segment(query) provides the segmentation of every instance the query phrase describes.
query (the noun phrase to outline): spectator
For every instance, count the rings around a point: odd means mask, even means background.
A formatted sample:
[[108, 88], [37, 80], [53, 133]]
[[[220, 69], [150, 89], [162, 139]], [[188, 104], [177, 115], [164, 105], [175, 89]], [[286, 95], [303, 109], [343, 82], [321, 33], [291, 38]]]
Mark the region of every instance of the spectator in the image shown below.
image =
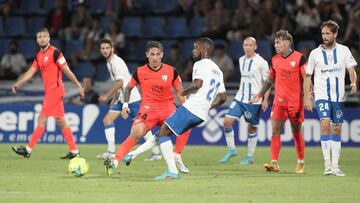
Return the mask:
[[45, 24], [47, 28], [48, 28], [51, 36], [57, 36], [60, 34], [61, 36], [63, 31], [64, 33], [64, 29], [68, 26], [69, 22], [69, 14], [63, 0], [56, 0], [55, 3], [55, 8], [51, 9], [48, 13], [47, 15]]
[[187, 82], [191, 82], [192, 78], [193, 66], [194, 63], [192, 59], [188, 59], [186, 62], [184, 69], [181, 71], [179, 71], [180, 76], [182, 80]]
[[12, 80], [16, 80], [18, 77], [23, 71], [27, 64], [24, 55], [18, 52], [18, 45], [16, 41], [12, 41], [9, 46], [9, 52], [2, 57], [0, 71], [0, 79]]
[[220, 44], [215, 46], [214, 53], [213, 61], [217, 64], [222, 71], [223, 73], [224, 82], [228, 82], [233, 78], [234, 74], [234, 65], [232, 60], [230, 56], [226, 53], [225, 46], [226, 45]]
[[99, 99], [99, 97], [98, 93], [94, 90], [94, 82], [92, 77], [88, 76], [87, 76], [83, 78], [83, 86], [85, 93], [85, 95], [82, 99], [80, 96], [73, 97], [69, 99], [69, 103], [76, 104], [76, 105], [93, 104], [98, 104], [99, 102], [98, 97]]
[[205, 17], [205, 25], [203, 29], [203, 35], [216, 38], [224, 37], [225, 36], [227, 27], [230, 23], [231, 18], [230, 15], [229, 11], [224, 8], [224, 4], [222, 0], [216, 0], [214, 4], [214, 9], [207, 13]]
[[239, 0], [239, 5], [237, 9], [235, 10], [234, 15], [231, 22], [231, 29], [227, 32], [226, 36], [228, 40], [233, 41], [238, 41], [245, 37], [245, 36], [249, 36], [253, 34], [250, 30], [253, 12], [248, 2], [248, 0]]
[[181, 58], [180, 48], [178, 43], [175, 43], [171, 45], [171, 47], [169, 57], [165, 58], [164, 62], [176, 68], [178, 72], [183, 72], [181, 71], [185, 69], [186, 63], [182, 57]]
[[78, 39], [82, 41], [84, 41], [86, 34], [88, 31], [88, 25], [90, 21], [91, 23], [92, 18], [88, 9], [85, 3], [80, 3], [82, 4], [77, 5], [76, 9], [71, 18], [71, 26], [66, 28], [65, 31], [65, 40], [68, 41], [74, 39]]
[[109, 27], [109, 28], [108, 32], [105, 33], [104, 38], [110, 39], [112, 42], [115, 49], [120, 52], [119, 55], [125, 55], [125, 35], [121, 32], [120, 31], [119, 26], [117, 21], [112, 21]]
[[295, 20], [297, 24], [296, 29], [296, 35], [302, 38], [312, 38], [314, 35], [318, 34], [319, 30], [318, 28], [321, 22], [320, 20], [320, 16], [316, 8], [316, 5], [310, 0], [304, 0], [298, 11], [296, 15]]

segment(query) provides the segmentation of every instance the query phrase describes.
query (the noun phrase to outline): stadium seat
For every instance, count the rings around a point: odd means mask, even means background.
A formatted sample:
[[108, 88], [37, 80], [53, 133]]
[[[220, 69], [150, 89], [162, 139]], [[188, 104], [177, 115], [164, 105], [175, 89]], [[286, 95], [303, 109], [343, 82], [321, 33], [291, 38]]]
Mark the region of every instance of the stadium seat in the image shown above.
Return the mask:
[[87, 76], [93, 77], [94, 75], [94, 65], [90, 62], [79, 62], [77, 66], [74, 69], [74, 73], [78, 79], [78, 80], [82, 80], [85, 77], [89, 77]]
[[186, 37], [187, 35], [187, 26], [186, 19], [183, 17], [171, 17], [167, 19], [167, 26], [166, 28], [167, 36], [172, 37]]
[[82, 41], [78, 40], [71, 40], [67, 42], [65, 48], [65, 53], [64, 53], [66, 58], [70, 58], [71, 57], [71, 53], [73, 52], [80, 51], [82, 50], [84, 46]]
[[243, 42], [241, 41], [233, 41], [229, 43], [229, 53], [231, 58], [235, 61], [239, 60], [239, 59], [243, 54], [244, 56], [243, 46]]
[[145, 56], [146, 48], [148, 40], [139, 40], [135, 45], [134, 56], [134, 60], [142, 60], [146, 59], [146, 54]]
[[9, 45], [11, 41], [11, 39], [0, 39], [0, 60], [3, 56], [3, 55], [7, 53], [9, 49]]
[[89, 9], [92, 14], [101, 14], [105, 12], [105, 11], [107, 0], [89, 0]]
[[182, 42], [181, 49], [181, 54], [183, 59], [187, 59], [186, 60], [191, 58], [192, 56], [192, 51], [194, 43], [194, 40], [185, 40], [183, 44]]
[[272, 49], [272, 43], [270, 41], [266, 40], [261, 40], [257, 41], [257, 53], [259, 53], [264, 59], [268, 61], [271, 60], [273, 54]]
[[4, 28], [3, 30], [4, 26], [4, 25], [2, 17], [0, 15], [0, 36], [3, 36], [4, 34]]
[[156, 1], [142, 0], [138, 0], [138, 1], [140, 4], [141, 9], [144, 11], [154, 11], [154, 10], [156, 6]]
[[45, 22], [45, 18], [43, 17], [31, 17], [28, 19], [27, 30], [27, 35], [33, 37], [35, 36], [37, 31], [41, 28], [44, 27]]
[[175, 11], [178, 6], [177, 0], [156, 0], [155, 3], [156, 4], [154, 10], [154, 12], [159, 14], [170, 13], [174, 11]]
[[131, 37], [140, 37], [142, 32], [142, 19], [139, 17], [124, 17], [122, 21], [121, 27], [121, 31], [126, 35], [124, 36]]
[[5, 22], [5, 29], [7, 36], [13, 37], [20, 36], [24, 35], [25, 33], [25, 21], [23, 17], [16, 17], [12, 16], [12, 17], [7, 18]]
[[144, 19], [143, 28], [143, 32], [145, 37], [160, 37], [164, 36], [164, 21], [163, 17], [147, 17]]
[[227, 49], [227, 44], [225, 40], [219, 39], [217, 39], [212, 42], [214, 42], [214, 46], [221, 45], [225, 46], [225, 49]]
[[39, 13], [41, 11], [40, 4], [39, 0], [23, 0], [21, 3], [21, 10], [25, 13]]
[[43, 9], [45, 12], [46, 13], [48, 12], [55, 7], [55, 1], [53, 0], [43, 0], [44, 2]]
[[63, 51], [62, 45], [60, 39], [58, 38], [51, 38], [50, 44], [54, 46], [60, 50]]
[[104, 16], [102, 17], [101, 18], [101, 24], [102, 28], [106, 33], [109, 29], [109, 27], [112, 22], [116, 20], [116, 17], [114, 16]]
[[188, 35], [191, 37], [198, 37], [202, 35], [202, 31], [205, 23], [204, 17], [193, 17], [191, 20], [190, 25], [188, 31]]
[[299, 51], [304, 49], [305, 48], [309, 49], [311, 50], [316, 48], [317, 46], [315, 41], [313, 40], [301, 40], [303, 41], [299, 41], [296, 46], [296, 49], [299, 50]]
[[128, 64], [127, 62], [127, 66], [129, 70], [130, 74], [132, 74], [136, 68], [140, 66], [142, 64], [137, 63], [133, 63], [129, 62]]
[[98, 81], [105, 81], [109, 79], [110, 77], [107, 67], [106, 63], [101, 63], [96, 66], [96, 71], [95, 80]]
[[163, 46], [164, 50], [164, 58], [168, 58], [170, 54], [170, 50], [172, 45], [177, 42], [175, 41], [177, 40], [162, 40], [161, 42]]
[[35, 40], [23, 39], [18, 42], [19, 44], [19, 51], [25, 56], [26, 60], [30, 60], [34, 58], [36, 54], [37, 50], [37, 46]]

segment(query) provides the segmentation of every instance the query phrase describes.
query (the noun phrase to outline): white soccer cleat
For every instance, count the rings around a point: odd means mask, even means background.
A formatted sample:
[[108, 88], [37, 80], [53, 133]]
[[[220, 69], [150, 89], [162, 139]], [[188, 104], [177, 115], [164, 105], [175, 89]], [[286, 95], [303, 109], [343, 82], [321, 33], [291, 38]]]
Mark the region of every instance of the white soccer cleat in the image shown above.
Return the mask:
[[326, 166], [328, 167], [325, 167], [324, 174], [326, 176], [332, 175], [333, 173], [333, 172], [330, 166]]
[[162, 159], [162, 155], [160, 154], [156, 154], [152, 153], [148, 158], [144, 159], [144, 161], [152, 161], [161, 160]]
[[115, 157], [115, 153], [107, 151], [108, 152], [105, 152], [96, 156], [98, 159], [104, 160], [109, 159], [113, 159]]
[[332, 174], [336, 176], [342, 177], [346, 175], [338, 168], [333, 168], [332, 170]]
[[180, 172], [184, 173], [188, 173], [190, 172], [188, 168], [185, 166], [183, 162], [180, 154], [174, 153], [175, 162], [176, 166]]

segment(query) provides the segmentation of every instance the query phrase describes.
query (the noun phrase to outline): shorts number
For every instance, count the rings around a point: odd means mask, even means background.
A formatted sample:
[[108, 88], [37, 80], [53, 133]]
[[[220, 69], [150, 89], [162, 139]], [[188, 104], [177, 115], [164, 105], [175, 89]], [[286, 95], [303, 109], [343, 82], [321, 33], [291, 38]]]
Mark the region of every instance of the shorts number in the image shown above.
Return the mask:
[[[207, 100], [210, 101], [211, 101], [214, 96], [214, 94], [215, 96], [218, 88], [219, 88], [220, 84], [220, 82], [219, 82], [215, 85], [216, 82], [215, 79], [213, 79], [210, 81], [210, 85], [211, 89], [208, 91], [207, 96]], [[214, 91], [215, 93], [212, 95], [212, 94]]]
[[320, 111], [329, 110], [329, 106], [328, 103], [319, 103], [319, 109]]

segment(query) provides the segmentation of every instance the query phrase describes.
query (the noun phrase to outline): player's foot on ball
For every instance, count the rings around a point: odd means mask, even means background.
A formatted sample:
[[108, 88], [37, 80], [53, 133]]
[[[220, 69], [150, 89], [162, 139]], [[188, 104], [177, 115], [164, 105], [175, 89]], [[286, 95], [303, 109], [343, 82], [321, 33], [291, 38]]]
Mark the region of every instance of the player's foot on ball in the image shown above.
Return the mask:
[[303, 174], [304, 172], [305, 167], [305, 163], [297, 163], [295, 170], [295, 173], [299, 174]]
[[116, 167], [114, 163], [114, 160], [109, 158], [104, 161], [105, 169], [105, 174], [109, 176], [115, 173], [116, 169]]
[[27, 152], [26, 147], [22, 146], [19, 147], [13, 146], [12, 149], [15, 153], [19, 155], [24, 156], [24, 158], [29, 158], [31, 154]]
[[228, 150], [225, 154], [222, 159], [219, 160], [220, 163], [225, 163], [229, 161], [231, 157], [236, 156], [238, 154], [236, 149], [232, 149], [234, 150]]
[[277, 161], [272, 161], [269, 163], [267, 163], [263, 165], [264, 172], [265, 171], [270, 172], [274, 172], [277, 173], [281, 170], [280, 169], [279, 165]]
[[129, 166], [132, 160], [133, 155], [131, 154], [126, 155], [123, 159], [123, 163], [124, 162], [126, 166]]
[[114, 158], [115, 157], [115, 153], [113, 152], [107, 151], [103, 153], [96, 156], [98, 159], [105, 160], [108, 158]]
[[79, 153], [75, 153], [69, 152], [64, 156], [59, 158], [62, 159], [71, 159], [75, 157], [80, 157], [80, 154]]
[[154, 161], [162, 159], [162, 155], [161, 154], [157, 154], [153, 153], [147, 158], [143, 160], [146, 161]]
[[241, 165], [246, 165], [253, 164], [254, 160], [253, 161], [253, 157], [249, 156], [247, 156], [242, 160], [240, 162]]
[[346, 175], [338, 168], [332, 168], [332, 174], [336, 176], [342, 177]]
[[180, 179], [180, 175], [178, 174], [173, 173], [169, 172], [165, 172], [165, 173], [161, 175], [154, 178], [156, 181], [160, 181], [170, 179]]

